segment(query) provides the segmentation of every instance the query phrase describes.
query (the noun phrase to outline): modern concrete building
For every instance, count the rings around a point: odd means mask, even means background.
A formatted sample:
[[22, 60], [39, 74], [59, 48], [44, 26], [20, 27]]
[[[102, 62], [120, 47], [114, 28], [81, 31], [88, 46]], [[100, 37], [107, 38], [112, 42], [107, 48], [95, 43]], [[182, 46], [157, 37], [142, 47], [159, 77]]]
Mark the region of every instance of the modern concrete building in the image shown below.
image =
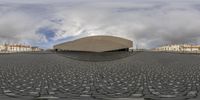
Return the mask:
[[58, 51], [78, 51], [95, 52], [104, 52], [109, 51], [124, 50], [128, 50], [133, 46], [133, 42], [129, 40], [123, 38], [111, 36], [98, 35], [100, 36], [92, 36], [81, 38], [76, 40], [63, 43], [59, 44], [54, 46], [54, 49]]
[[156, 51], [169, 51], [184, 52], [200, 52], [200, 45], [196, 45], [182, 44], [177, 45], [179, 44], [175, 45], [169, 45], [160, 47], [153, 49]]

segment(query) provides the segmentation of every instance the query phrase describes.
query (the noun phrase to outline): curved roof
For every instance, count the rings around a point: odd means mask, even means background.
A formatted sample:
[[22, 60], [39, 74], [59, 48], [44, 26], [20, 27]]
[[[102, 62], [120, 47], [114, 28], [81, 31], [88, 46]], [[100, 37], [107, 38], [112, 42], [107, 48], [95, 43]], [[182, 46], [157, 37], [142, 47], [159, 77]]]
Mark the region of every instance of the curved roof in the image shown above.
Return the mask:
[[81, 51], [98, 52], [111, 51], [116, 50], [128, 48], [132, 47], [132, 41], [122, 38], [113, 36], [108, 36], [101, 35], [97, 36], [91, 36], [82, 38], [72, 41], [67, 42], [60, 44], [54, 46], [54, 49], [66, 50], [75, 51]]

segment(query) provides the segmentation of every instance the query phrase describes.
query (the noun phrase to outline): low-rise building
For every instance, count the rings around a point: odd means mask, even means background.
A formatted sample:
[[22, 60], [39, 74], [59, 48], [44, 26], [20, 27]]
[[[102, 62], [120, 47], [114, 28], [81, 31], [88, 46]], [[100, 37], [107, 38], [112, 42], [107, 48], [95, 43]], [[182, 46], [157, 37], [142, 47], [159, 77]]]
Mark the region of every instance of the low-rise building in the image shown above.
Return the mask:
[[30, 52], [41, 51], [43, 50], [37, 47], [32, 47], [29, 45], [15, 44], [3, 44], [5, 45], [0, 45], [0, 51], [3, 52]]
[[177, 44], [175, 45], [169, 45], [160, 47], [153, 49], [156, 51], [165, 51], [180, 52], [200, 52], [200, 45], [196, 45], [184, 44]]
[[4, 45], [0, 45], [0, 52], [4, 50], [5, 50], [5, 46]]
[[182, 50], [186, 51], [190, 51], [195, 52], [196, 51], [200, 51], [200, 45], [185, 45], [181, 47], [184, 49]]
[[8, 45], [10, 44], [5, 44], [6, 50], [6, 51], [11, 52], [23, 52], [32, 51], [31, 46], [27, 45], [16, 44]]
[[31, 47], [33, 52], [42, 51], [43, 51], [43, 49], [36, 47]]

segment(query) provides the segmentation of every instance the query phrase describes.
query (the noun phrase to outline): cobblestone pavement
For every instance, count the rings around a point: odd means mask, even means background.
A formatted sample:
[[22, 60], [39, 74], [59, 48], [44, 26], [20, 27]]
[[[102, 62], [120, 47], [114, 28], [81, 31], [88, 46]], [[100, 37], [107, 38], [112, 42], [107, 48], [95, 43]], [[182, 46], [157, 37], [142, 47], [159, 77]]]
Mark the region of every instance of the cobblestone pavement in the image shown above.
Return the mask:
[[50, 53], [20, 54], [0, 54], [0, 100], [30, 100], [35, 99], [40, 100], [61, 100], [72, 100], [70, 99], [79, 100], [92, 100], [96, 99], [103, 100], [170, 100], [200, 100], [200, 55], [181, 54], [148, 52], [140, 52], [138, 53], [129, 53], [129, 56], [121, 54], [117, 56], [117, 59], [114, 59], [115, 56], [109, 56], [109, 54], [103, 55], [108, 59], [112, 59], [107, 61], [103, 59], [105, 57], [95, 57], [96, 60], [83, 60], [87, 56], [91, 59], [94, 55], [90, 54], [90, 55], [82, 53], [77, 56], [76, 54], [74, 58], [80, 57], [82, 59], [70, 59], [74, 54], [70, 54], [70, 57], [65, 54]]

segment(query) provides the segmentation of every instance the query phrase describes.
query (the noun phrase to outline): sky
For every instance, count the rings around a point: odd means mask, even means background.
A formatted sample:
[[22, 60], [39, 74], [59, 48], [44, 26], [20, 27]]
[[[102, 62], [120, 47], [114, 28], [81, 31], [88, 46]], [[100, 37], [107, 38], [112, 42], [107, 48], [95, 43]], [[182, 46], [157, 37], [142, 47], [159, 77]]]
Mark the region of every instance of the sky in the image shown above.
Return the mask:
[[200, 0], [0, 0], [0, 44], [5, 43], [18, 43], [29, 44], [34, 46], [38, 46], [44, 48], [52, 48], [53, 45], [64, 42], [69, 41], [83, 37], [97, 35], [109, 35], [121, 37], [129, 39], [133, 41], [134, 47], [136, 44], [138, 48], [146, 48], [148, 49], [169, 44], [200, 44]]

